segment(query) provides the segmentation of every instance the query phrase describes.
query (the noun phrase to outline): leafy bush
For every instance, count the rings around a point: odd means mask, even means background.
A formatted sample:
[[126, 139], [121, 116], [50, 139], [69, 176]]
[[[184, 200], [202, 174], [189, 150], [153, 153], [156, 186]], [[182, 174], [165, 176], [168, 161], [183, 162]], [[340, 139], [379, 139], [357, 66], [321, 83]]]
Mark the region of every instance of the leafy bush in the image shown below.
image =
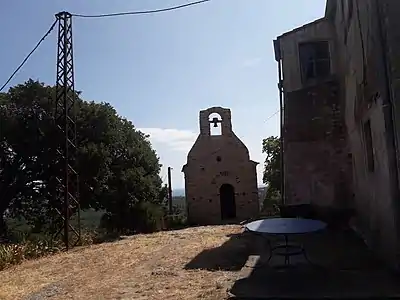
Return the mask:
[[281, 196], [279, 191], [269, 188], [267, 188], [267, 193], [266, 191], [264, 202], [263, 200], [262, 210], [266, 209], [270, 209], [276, 206], [281, 204]]
[[137, 220], [135, 226], [137, 231], [142, 232], [152, 232], [161, 230], [162, 226], [164, 213], [161, 207], [152, 203], [148, 202], [141, 202], [138, 206], [134, 212], [135, 220]]
[[173, 215], [168, 217], [168, 228], [171, 229], [177, 229], [184, 228], [188, 226], [187, 217], [183, 214], [176, 214], [178, 215]]
[[121, 234], [148, 233], [158, 231], [162, 229], [163, 219], [164, 212], [162, 206], [149, 202], [140, 202], [128, 211], [116, 212], [112, 213], [108, 212], [103, 215], [100, 222], [100, 227], [110, 233], [117, 232]]
[[96, 230], [85, 233], [85, 234], [82, 238], [82, 245], [100, 244], [106, 242], [112, 242], [120, 239], [120, 233], [116, 231], [108, 231], [104, 229], [100, 228], [96, 229]]

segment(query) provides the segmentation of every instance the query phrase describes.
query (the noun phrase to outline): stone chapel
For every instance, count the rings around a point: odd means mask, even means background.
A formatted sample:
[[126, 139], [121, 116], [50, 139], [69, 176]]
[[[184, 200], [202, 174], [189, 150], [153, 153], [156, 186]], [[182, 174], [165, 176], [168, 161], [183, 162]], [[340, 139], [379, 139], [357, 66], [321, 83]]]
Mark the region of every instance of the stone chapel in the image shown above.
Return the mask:
[[[214, 224], [219, 224], [232, 221], [240, 221], [256, 216], [259, 211], [259, 203], [256, 168], [258, 163], [250, 160], [248, 149], [232, 130], [231, 110], [220, 107], [214, 107], [200, 111], [199, 121], [200, 125], [200, 134], [188, 154], [187, 161], [182, 170], [184, 172], [187, 215], [190, 223], [199, 225]], [[221, 131], [214, 134], [215, 129]]]

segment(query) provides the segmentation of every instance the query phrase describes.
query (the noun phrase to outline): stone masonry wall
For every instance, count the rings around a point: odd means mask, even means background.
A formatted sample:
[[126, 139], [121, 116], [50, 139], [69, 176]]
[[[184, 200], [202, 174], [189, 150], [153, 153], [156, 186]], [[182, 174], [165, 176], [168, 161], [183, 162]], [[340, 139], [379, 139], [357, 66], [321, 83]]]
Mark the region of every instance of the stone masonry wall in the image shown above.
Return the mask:
[[[349, 158], [342, 95], [341, 83], [337, 78], [338, 61], [336, 54], [335, 30], [331, 23], [324, 19], [320, 19], [281, 35], [278, 39], [282, 56], [284, 99], [284, 127], [283, 136], [284, 140], [285, 200], [287, 204], [313, 203], [326, 206], [349, 206], [352, 196], [351, 158]], [[300, 73], [299, 44], [313, 41], [324, 41], [329, 42], [331, 74], [328, 78], [320, 79], [304, 82]]]
[[[390, 164], [396, 167], [397, 171], [397, 183], [395, 192], [399, 192], [400, 182], [400, 147], [399, 143], [400, 139], [400, 59], [399, 55], [400, 51], [400, 1], [393, 1], [385, 0], [380, 2], [382, 18], [382, 26], [385, 33], [383, 38], [386, 43], [386, 57], [388, 61], [388, 79], [390, 82], [390, 91], [392, 98], [392, 117], [394, 124], [394, 139], [395, 147], [393, 155], [395, 157], [395, 161], [390, 161]], [[394, 195], [393, 207], [395, 214], [396, 238], [397, 242], [396, 249], [396, 262], [398, 267], [400, 264], [400, 211], [399, 194]]]
[[[257, 181], [256, 166], [258, 164], [250, 160], [248, 149], [232, 131], [231, 116], [230, 110], [219, 107], [214, 107], [200, 112], [200, 133], [195, 143], [189, 153], [187, 163], [183, 169], [185, 176], [185, 185], [189, 222], [197, 224], [219, 224], [222, 222], [219, 190], [222, 184], [229, 183], [235, 188], [235, 196], [237, 220], [244, 220], [256, 216], [259, 211], [259, 205]], [[217, 136], [211, 136], [209, 126], [209, 116], [213, 113], [217, 113], [221, 116], [222, 122], [222, 134]], [[216, 159], [219, 157], [220, 161]]]
[[[379, 30], [379, 20], [377, 12], [377, 4], [386, 5], [390, 4], [390, 9], [384, 14], [393, 13], [391, 20], [399, 23], [398, 13], [400, 6], [399, 1], [387, 0], [383, 1], [367, 0], [353, 1], [353, 11], [351, 15], [346, 7], [342, 7], [340, 1], [337, 2], [336, 12], [334, 21], [337, 37], [338, 53], [341, 62], [340, 73], [345, 89], [345, 99], [346, 121], [351, 151], [353, 155], [353, 166], [355, 205], [359, 227], [370, 246], [384, 259], [393, 266], [397, 264], [396, 259], [398, 232], [396, 222], [398, 209], [395, 204], [398, 200], [394, 193], [395, 188], [393, 166], [394, 149], [392, 141], [393, 133], [390, 129], [391, 116], [387, 113], [389, 95], [387, 91], [385, 68], [385, 46], [381, 42]], [[366, 121], [370, 121], [372, 133], [372, 139], [375, 167], [373, 171], [367, 170], [366, 155], [366, 147], [363, 129], [363, 125]], [[389, 50], [395, 44], [400, 45], [398, 38], [399, 29], [392, 23], [387, 32], [397, 32], [395, 41], [388, 39]], [[388, 16], [383, 15], [384, 21], [388, 22]]]
[[[400, 135], [400, 55], [399, 57], [400, 49], [400, 20], [399, 16], [400, 12], [400, 1], [395, 1], [384, 0], [379, 2], [381, 7], [382, 23], [384, 34], [383, 38], [386, 45], [386, 57], [388, 61], [388, 75], [390, 83], [390, 92], [392, 96], [393, 108], [392, 117], [394, 121], [396, 140], [397, 164], [398, 172], [400, 173], [399, 169], [400, 163], [400, 151], [399, 147]], [[399, 176], [398, 180], [400, 180]]]
[[352, 180], [350, 159], [347, 148], [346, 133], [340, 98], [340, 88], [337, 81], [329, 81], [307, 88], [286, 94], [284, 117], [284, 150], [285, 172], [285, 196], [286, 202], [291, 204], [310, 203], [327, 206], [346, 206], [352, 197], [351, 184]]
[[[338, 86], [343, 87], [339, 90], [337, 115], [344, 116], [348, 143], [352, 156], [352, 182], [354, 197], [354, 203], [347, 203], [356, 207], [358, 229], [362, 232], [370, 247], [393, 267], [398, 268], [400, 260], [400, 228], [399, 175], [400, 105], [399, 101], [400, 93], [400, 0], [350, 0], [346, 1], [328, 0], [325, 19], [318, 21], [318, 27], [311, 23], [300, 28], [308, 28], [309, 37], [303, 35], [302, 39], [311, 39], [316, 36], [327, 38], [334, 44], [334, 49], [331, 53]], [[302, 188], [314, 180], [305, 179], [316, 175], [318, 182], [334, 182], [345, 168], [345, 147], [343, 138], [330, 138], [326, 136], [330, 117], [328, 113], [325, 120], [310, 121], [313, 115], [324, 115], [322, 107], [314, 107], [315, 103], [308, 104], [307, 108], [299, 107], [298, 99], [311, 99], [310, 94], [333, 100], [326, 103], [334, 103], [335, 99], [328, 96], [326, 87], [314, 86], [312, 90], [292, 93], [293, 89], [288, 90], [287, 77], [293, 83], [293, 70], [297, 69], [296, 57], [285, 58], [285, 50], [281, 49], [283, 54], [284, 84], [286, 91], [285, 122], [287, 126], [286, 139], [293, 140], [285, 144], [286, 166], [291, 162], [300, 166], [290, 166], [286, 172], [287, 180], [294, 174], [286, 186], [293, 199], [311, 197], [312, 188]], [[371, 124], [374, 169], [368, 168], [364, 127], [367, 121]], [[298, 38], [295, 34], [284, 34], [284, 45], [292, 45], [291, 50], [295, 49]], [[295, 122], [297, 109], [305, 115], [305, 120]], [[332, 195], [334, 187], [325, 185], [323, 195]], [[318, 169], [328, 157], [325, 172], [333, 174], [333, 178]], [[294, 189], [302, 191], [301, 197], [292, 193], [294, 181], [298, 186]], [[300, 178], [300, 183], [296, 181], [302, 168], [304, 178]], [[346, 177], [345, 181], [337, 184], [343, 187], [343, 183], [351, 181]], [[327, 27], [332, 29], [330, 36]], [[340, 195], [333, 198], [346, 198]], [[298, 162], [304, 157], [304, 163]], [[343, 193], [349, 195], [345, 188]], [[311, 112], [306, 110], [312, 106]], [[338, 167], [334, 166], [337, 159]]]

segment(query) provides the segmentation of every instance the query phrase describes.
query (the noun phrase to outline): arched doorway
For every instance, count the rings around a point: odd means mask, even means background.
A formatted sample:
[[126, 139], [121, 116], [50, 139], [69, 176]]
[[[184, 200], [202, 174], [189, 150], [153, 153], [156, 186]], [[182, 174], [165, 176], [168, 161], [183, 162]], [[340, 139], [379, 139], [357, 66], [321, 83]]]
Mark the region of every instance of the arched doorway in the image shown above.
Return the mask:
[[234, 188], [232, 185], [228, 184], [223, 184], [220, 188], [220, 196], [221, 216], [222, 220], [227, 220], [236, 218], [236, 212], [235, 193]]

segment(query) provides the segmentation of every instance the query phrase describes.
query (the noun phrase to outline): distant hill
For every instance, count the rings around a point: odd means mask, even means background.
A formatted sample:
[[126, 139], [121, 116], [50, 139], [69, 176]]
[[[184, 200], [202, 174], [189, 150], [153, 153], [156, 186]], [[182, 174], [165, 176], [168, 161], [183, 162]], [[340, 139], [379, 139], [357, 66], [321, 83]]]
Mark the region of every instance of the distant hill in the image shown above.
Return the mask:
[[185, 196], [185, 189], [183, 188], [179, 188], [181, 189], [173, 189], [172, 193], [173, 197], [178, 197]]

